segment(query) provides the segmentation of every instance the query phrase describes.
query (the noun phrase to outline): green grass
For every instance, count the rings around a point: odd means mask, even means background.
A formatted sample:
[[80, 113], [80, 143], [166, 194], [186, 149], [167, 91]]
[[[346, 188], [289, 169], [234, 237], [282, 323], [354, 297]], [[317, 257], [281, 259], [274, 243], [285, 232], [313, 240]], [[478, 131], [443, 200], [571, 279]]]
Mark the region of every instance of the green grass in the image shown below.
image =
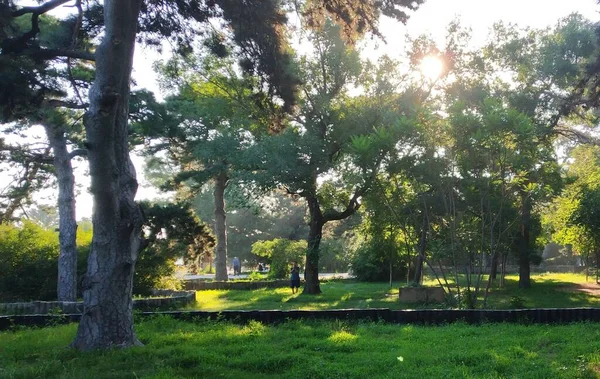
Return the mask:
[[309, 322], [289, 322], [273, 327], [254, 322], [242, 326], [223, 322], [199, 321], [195, 323], [176, 321], [162, 316], [136, 325], [138, 334], [146, 346], [122, 350], [82, 353], [67, 348], [77, 330], [75, 325], [0, 333], [0, 378], [315, 378], [596, 378], [600, 369], [600, 324], [574, 324], [565, 326], [492, 324], [473, 326], [459, 324], [437, 327], [424, 327], [377, 323]]
[[352, 281], [329, 281], [321, 284], [323, 294], [315, 296], [310, 296], [292, 293], [290, 288], [268, 288], [253, 290], [208, 290], [196, 292], [196, 304], [189, 305], [188, 309], [210, 310], [217, 311], [221, 310], [266, 309], [329, 309], [352, 308], [391, 308], [397, 303], [398, 293], [398, 286], [392, 289], [386, 283], [360, 283]]
[[[322, 294], [315, 296], [292, 294], [289, 288], [246, 290], [215, 290], [197, 291], [195, 304], [189, 305], [186, 309], [208, 310], [213, 311], [255, 309], [279, 309], [283, 310], [294, 309], [316, 310], [322, 309], [361, 308], [383, 308], [398, 309], [447, 307], [443, 304], [416, 304], [400, 303], [398, 299], [398, 288], [405, 283], [395, 283], [391, 289], [388, 283], [367, 283], [352, 281], [329, 281], [321, 284]], [[518, 275], [507, 276], [505, 288], [493, 288], [488, 299], [487, 308], [506, 309], [513, 307], [515, 297], [526, 307], [596, 307], [600, 305], [600, 298], [581, 292], [570, 292], [565, 290], [566, 286], [585, 282], [585, 274], [538, 274], [532, 276], [533, 284], [531, 289], [524, 290], [518, 289]], [[425, 285], [434, 285], [438, 283], [428, 278]]]
[[[490, 295], [489, 304], [492, 308], [504, 309], [511, 308], [510, 303], [511, 297], [517, 296], [522, 299], [526, 308], [548, 308], [587, 307], [600, 307], [600, 296], [596, 296], [581, 292], [568, 290], [567, 288], [577, 284], [586, 283], [585, 274], [567, 274], [547, 273], [543, 274], [532, 275], [533, 282], [531, 289], [518, 289], [518, 276], [515, 275], [507, 277], [506, 285], [504, 289], [494, 289]], [[594, 283], [594, 279], [591, 277], [588, 283]]]

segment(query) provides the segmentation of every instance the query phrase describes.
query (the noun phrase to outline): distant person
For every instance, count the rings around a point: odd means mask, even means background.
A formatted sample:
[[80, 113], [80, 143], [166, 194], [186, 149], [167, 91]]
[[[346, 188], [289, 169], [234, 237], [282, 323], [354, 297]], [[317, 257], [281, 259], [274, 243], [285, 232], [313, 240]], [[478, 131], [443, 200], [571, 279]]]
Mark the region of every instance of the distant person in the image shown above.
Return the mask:
[[259, 272], [263, 272], [264, 268], [263, 264], [261, 263], [259, 263], [258, 266], [258, 270]]
[[240, 275], [241, 273], [241, 266], [240, 261], [238, 257], [234, 257], [233, 261], [234, 275]]
[[298, 265], [295, 261], [291, 270], [291, 278], [290, 276], [292, 292], [294, 294], [298, 292], [299, 291], [300, 283], [300, 270]]

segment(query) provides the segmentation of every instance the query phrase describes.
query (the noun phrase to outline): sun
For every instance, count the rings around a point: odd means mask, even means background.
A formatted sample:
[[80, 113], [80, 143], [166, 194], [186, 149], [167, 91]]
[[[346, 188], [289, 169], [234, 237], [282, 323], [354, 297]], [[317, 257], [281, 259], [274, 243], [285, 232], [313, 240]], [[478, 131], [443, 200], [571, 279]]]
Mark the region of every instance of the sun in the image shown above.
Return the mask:
[[422, 60], [419, 66], [421, 73], [423, 77], [430, 80], [434, 80], [438, 79], [441, 75], [444, 68], [444, 65], [441, 59], [435, 56], [425, 56]]

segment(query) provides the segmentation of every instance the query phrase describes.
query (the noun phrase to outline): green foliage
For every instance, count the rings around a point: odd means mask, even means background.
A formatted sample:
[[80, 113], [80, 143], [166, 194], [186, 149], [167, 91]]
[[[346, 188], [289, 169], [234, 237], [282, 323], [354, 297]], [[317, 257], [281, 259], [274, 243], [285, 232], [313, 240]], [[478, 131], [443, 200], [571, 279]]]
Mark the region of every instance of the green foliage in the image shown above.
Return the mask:
[[353, 275], [360, 281], [389, 281], [390, 277], [390, 260], [391, 262], [393, 280], [404, 280], [406, 279], [409, 262], [404, 250], [397, 242], [387, 239], [374, 238], [362, 244], [356, 251], [352, 257], [350, 265]]
[[252, 253], [257, 256], [266, 258], [270, 264], [270, 269], [269, 276], [275, 278], [286, 278], [289, 274], [290, 266], [293, 262], [297, 262], [302, 267], [303, 256], [304, 256], [307, 246], [306, 241], [295, 241], [283, 239], [272, 239], [274, 240], [257, 241], [252, 246]]
[[319, 263], [321, 272], [331, 272], [335, 273], [340, 272], [347, 272], [349, 268], [351, 255], [354, 253], [350, 240], [342, 238], [340, 235], [332, 238], [324, 239], [321, 242], [319, 250]]
[[[32, 222], [25, 220], [18, 225], [6, 224], [0, 225], [0, 273], [0, 300], [5, 301], [56, 300], [57, 277], [59, 248], [58, 233], [53, 229], [46, 229]], [[78, 262], [78, 275], [82, 275], [85, 271], [88, 252], [92, 237], [91, 231], [82, 228], [77, 230]]]
[[56, 298], [57, 272], [57, 263], [59, 251], [58, 236], [56, 232], [45, 229], [26, 220], [21, 226], [6, 224], [0, 225], [0, 273], [0, 298], [4, 301], [25, 300], [50, 300]]
[[188, 205], [184, 203], [166, 204], [152, 204], [143, 201], [141, 205], [146, 217], [145, 228], [148, 245], [139, 255], [134, 276], [134, 294], [148, 295], [152, 289], [164, 287], [174, 288], [182, 286], [175, 281], [166, 279], [172, 277], [175, 267], [174, 262], [179, 258], [183, 257], [185, 262], [195, 264], [204, 256], [212, 254], [212, 248], [214, 244], [214, 240], [206, 224], [201, 223], [198, 217], [193, 214]]
[[526, 300], [522, 297], [518, 295], [515, 295], [510, 297], [510, 301], [509, 304], [511, 308], [518, 309], [522, 309], [526, 308], [525, 301]]
[[544, 211], [542, 221], [547, 234], [555, 241], [560, 244], [572, 246], [575, 254], [579, 255], [586, 260], [600, 245], [600, 241], [598, 233], [598, 218], [595, 213], [599, 205], [598, 193], [600, 189], [600, 150], [594, 146], [581, 146], [574, 149], [570, 154], [571, 161], [567, 168], [567, 184], [560, 196], [554, 198], [552, 202]]

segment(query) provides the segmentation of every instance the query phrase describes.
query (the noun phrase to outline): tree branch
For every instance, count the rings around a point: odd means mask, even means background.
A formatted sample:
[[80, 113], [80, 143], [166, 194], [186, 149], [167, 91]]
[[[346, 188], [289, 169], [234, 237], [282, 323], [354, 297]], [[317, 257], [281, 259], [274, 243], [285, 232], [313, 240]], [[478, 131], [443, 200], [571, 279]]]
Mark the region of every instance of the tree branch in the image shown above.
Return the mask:
[[50, 59], [62, 57], [79, 59], [91, 61], [95, 61], [95, 54], [90, 52], [84, 51], [71, 50], [63, 49], [25, 49], [17, 54], [22, 55], [28, 55], [37, 58], [46, 59]]
[[11, 15], [14, 18], [30, 13], [32, 14], [31, 19], [31, 29], [18, 37], [6, 39], [2, 45], [2, 49], [9, 52], [16, 53], [20, 52], [25, 48], [30, 40], [35, 38], [40, 31], [39, 24], [39, 16], [65, 3], [70, 0], [52, 0], [36, 7], [24, 7], [12, 12]]
[[303, 197], [304, 191], [293, 191], [288, 188], [290, 187], [284, 187], [285, 190], [288, 195], [297, 196]]
[[594, 137], [590, 134], [567, 127], [554, 127], [554, 133], [562, 136], [572, 141], [577, 142], [581, 144], [600, 146], [600, 139]]
[[325, 222], [338, 220], [342, 220], [350, 216], [356, 212], [362, 204], [358, 202], [358, 198], [362, 195], [362, 189], [357, 191], [349, 201], [345, 209], [341, 212], [331, 209], [326, 210], [323, 215], [323, 218]]
[[36, 7], [32, 6], [23, 7], [12, 12], [11, 15], [13, 17], [18, 17], [30, 13], [36, 14], [38, 15], [43, 14], [59, 6], [68, 2], [70, 0], [51, 0], [41, 5]]
[[87, 157], [88, 153], [87, 149], [76, 149], [72, 151], [71, 151], [68, 156], [69, 160], [73, 159], [75, 157], [79, 156], [83, 157]]
[[89, 105], [86, 103], [81, 104], [79, 103], [55, 99], [51, 99], [46, 101], [46, 105], [50, 107], [55, 108], [62, 107], [72, 109], [86, 109]]

